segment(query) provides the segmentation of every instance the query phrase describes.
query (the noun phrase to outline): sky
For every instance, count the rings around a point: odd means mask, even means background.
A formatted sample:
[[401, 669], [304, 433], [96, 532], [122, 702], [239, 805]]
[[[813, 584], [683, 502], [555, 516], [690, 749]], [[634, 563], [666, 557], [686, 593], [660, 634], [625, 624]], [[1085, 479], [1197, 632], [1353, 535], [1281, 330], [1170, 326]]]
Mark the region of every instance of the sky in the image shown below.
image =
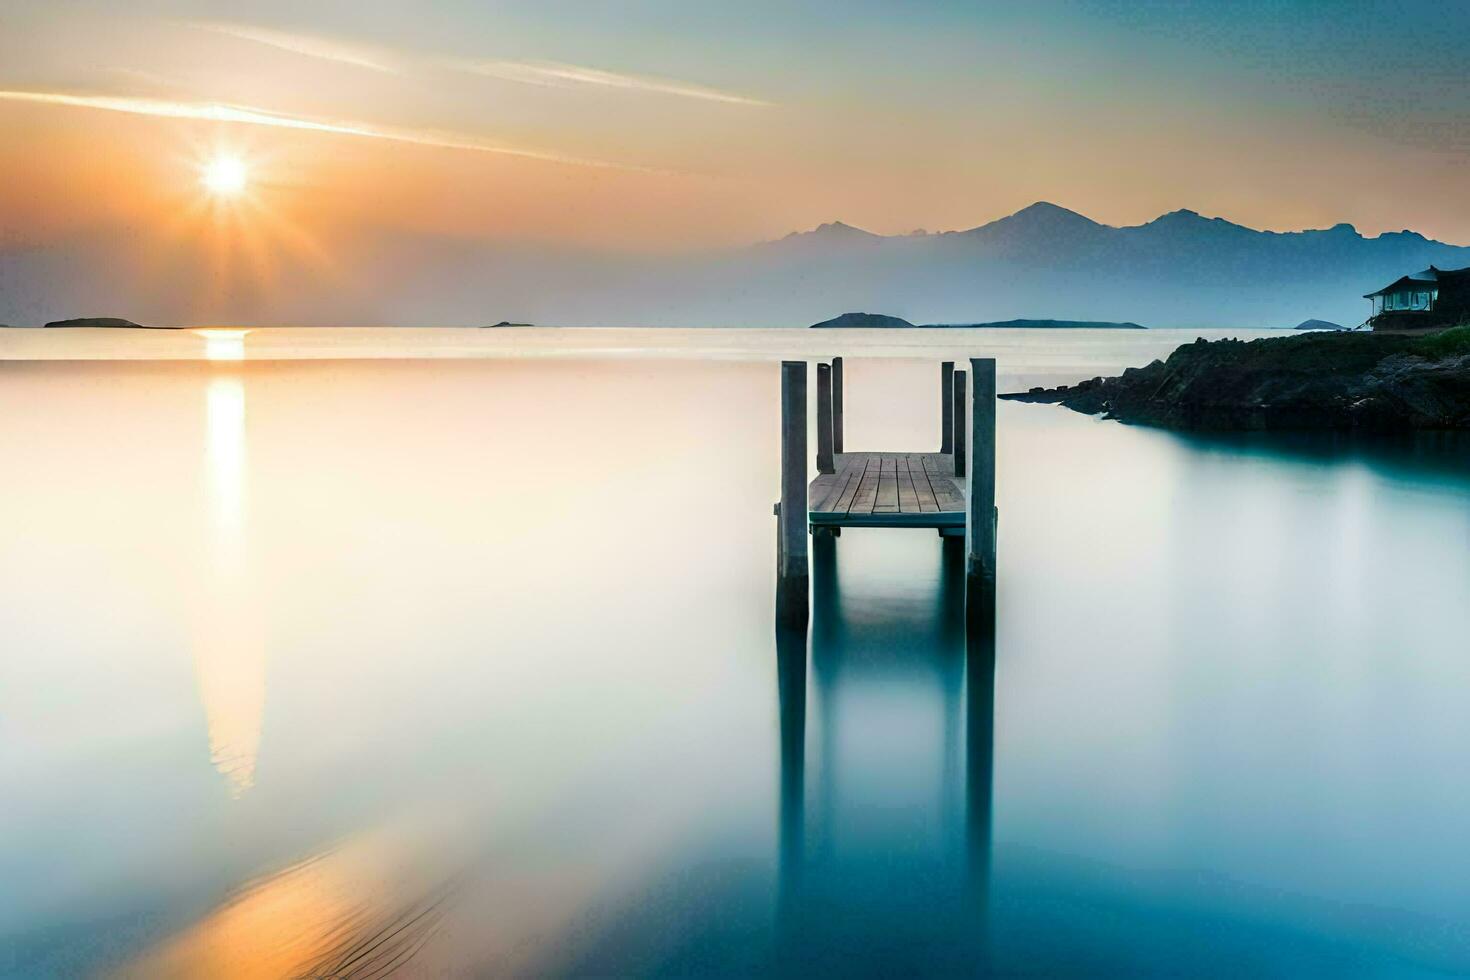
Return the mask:
[[[152, 255], [186, 248], [221, 263], [270, 264], [307, 256], [327, 267], [355, 241], [406, 236], [648, 253], [743, 245], [835, 219], [883, 233], [969, 228], [1046, 199], [1112, 224], [1136, 224], [1183, 206], [1262, 229], [1288, 230], [1350, 222], [1367, 234], [1410, 228], [1450, 242], [1470, 243], [1470, 2], [1427, 2], [1072, 2], [980, 3], [752, 0], [718, 5], [681, 0], [455, 0], [451, 2], [134, 0], [4, 0], [0, 15], [0, 249], [80, 248], [128, 234]], [[247, 192], [227, 208], [200, 188], [199, 169], [219, 155], [242, 158], [250, 171]]]

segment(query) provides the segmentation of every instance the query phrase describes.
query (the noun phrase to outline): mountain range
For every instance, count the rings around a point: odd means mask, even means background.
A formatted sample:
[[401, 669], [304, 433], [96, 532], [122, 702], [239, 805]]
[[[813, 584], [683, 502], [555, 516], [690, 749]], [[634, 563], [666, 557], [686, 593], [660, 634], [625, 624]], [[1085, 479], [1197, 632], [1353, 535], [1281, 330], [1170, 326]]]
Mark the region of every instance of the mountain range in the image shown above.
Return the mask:
[[[1409, 230], [1365, 237], [1347, 223], [1320, 230], [1269, 233], [1182, 209], [1137, 226], [1109, 226], [1043, 201], [994, 222], [963, 231], [884, 236], [836, 221], [757, 245], [660, 256], [572, 250], [507, 242], [476, 242], [390, 232], [358, 236], [334, 257], [335, 275], [327, 279], [309, 268], [288, 266], [268, 284], [210, 285], [219, 270], [207, 254], [181, 255], [165, 270], [131, 233], [37, 250], [0, 247], [0, 322], [32, 323], [105, 311], [149, 323], [477, 325], [498, 320], [569, 325], [804, 326], [852, 309], [879, 311], [919, 323], [967, 323], [1025, 319], [1133, 321], [1153, 327], [1289, 327], [1309, 318], [1358, 325], [1369, 311], [1362, 295], [1432, 263], [1442, 268], [1470, 267], [1470, 248], [1433, 241]], [[215, 305], [188, 304], [203, 294]]]
[[1173, 211], [1139, 226], [1111, 227], [1054, 204], [1043, 202], [969, 231], [882, 237], [837, 222], [760, 246], [765, 255], [791, 262], [811, 293], [830, 293], [835, 304], [818, 311], [867, 308], [929, 321], [996, 320], [1017, 317], [1140, 321], [1154, 327], [1231, 326], [1287, 327], [1311, 317], [1357, 325], [1365, 319], [1369, 306], [1361, 296], [1405, 274], [1434, 264], [1446, 269], [1470, 266], [1470, 248], [1436, 242], [1409, 230], [1366, 237], [1349, 224], [1297, 232], [1260, 231], [1188, 210]]

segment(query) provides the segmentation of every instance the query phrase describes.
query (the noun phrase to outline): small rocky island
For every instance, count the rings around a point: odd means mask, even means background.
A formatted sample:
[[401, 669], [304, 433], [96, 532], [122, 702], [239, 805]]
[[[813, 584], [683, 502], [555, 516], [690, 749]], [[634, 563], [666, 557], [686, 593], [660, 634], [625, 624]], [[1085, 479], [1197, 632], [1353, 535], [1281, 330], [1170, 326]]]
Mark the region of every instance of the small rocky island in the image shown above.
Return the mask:
[[902, 318], [888, 315], [859, 312], [848, 312], [828, 320], [812, 324], [811, 329], [844, 328], [848, 329], [863, 328], [914, 328], [914, 324]]
[[956, 323], [915, 324], [902, 318], [888, 315], [859, 312], [850, 312], [811, 325], [811, 329], [848, 328], [870, 328], [889, 329], [893, 328], [1018, 329], [1147, 329], [1141, 325], [1131, 322], [1089, 321], [1046, 319], [1015, 319], [1003, 321]]
[[46, 322], [44, 328], [110, 328], [133, 329], [182, 329], [173, 327], [152, 327], [136, 323], [127, 319], [115, 317], [83, 317]]
[[1119, 377], [1094, 379], [1070, 386], [1000, 396], [1011, 400], [1060, 404], [1077, 411], [1125, 422], [1196, 431], [1300, 430], [1351, 430], [1370, 431], [1470, 429], [1470, 324], [1434, 334], [1412, 335], [1319, 332], [1250, 341], [1201, 339], [1178, 348], [1165, 360], [1126, 370]]

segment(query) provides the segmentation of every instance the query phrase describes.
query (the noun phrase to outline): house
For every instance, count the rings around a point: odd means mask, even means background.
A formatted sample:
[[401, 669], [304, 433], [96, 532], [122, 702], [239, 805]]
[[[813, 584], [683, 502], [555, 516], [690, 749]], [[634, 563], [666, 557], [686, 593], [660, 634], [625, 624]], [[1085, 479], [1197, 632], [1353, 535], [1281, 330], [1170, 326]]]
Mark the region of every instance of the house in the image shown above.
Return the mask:
[[1470, 268], [1455, 270], [1441, 270], [1431, 265], [1428, 269], [1402, 277], [1389, 285], [1365, 296], [1373, 304], [1368, 323], [1374, 331], [1410, 331], [1440, 329], [1470, 322]]

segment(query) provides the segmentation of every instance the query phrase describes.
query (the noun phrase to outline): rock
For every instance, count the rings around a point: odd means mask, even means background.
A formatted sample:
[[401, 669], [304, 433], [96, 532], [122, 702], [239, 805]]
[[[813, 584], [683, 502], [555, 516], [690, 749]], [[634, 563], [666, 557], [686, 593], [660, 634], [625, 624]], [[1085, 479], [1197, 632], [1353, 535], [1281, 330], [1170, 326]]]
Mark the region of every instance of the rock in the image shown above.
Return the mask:
[[1062, 404], [1077, 411], [1122, 421], [1182, 430], [1221, 431], [1314, 429], [1387, 431], [1413, 429], [1470, 429], [1470, 330], [1470, 326], [1426, 336], [1326, 332], [1251, 341], [1198, 341], [1177, 348], [1167, 360], [1128, 370], [1118, 377], [1085, 381], [1071, 387], [1000, 396], [1011, 400]]
[[486, 329], [508, 327], [530, 327], [534, 324], [506, 321], [502, 321], [482, 328]]
[[1292, 329], [1299, 330], [1319, 330], [1342, 331], [1348, 329], [1340, 324], [1329, 321], [1318, 319], [1309, 319], [1302, 322]]
[[48, 322], [44, 326], [48, 328], [139, 328], [141, 325], [125, 319], [112, 317], [85, 317]]

